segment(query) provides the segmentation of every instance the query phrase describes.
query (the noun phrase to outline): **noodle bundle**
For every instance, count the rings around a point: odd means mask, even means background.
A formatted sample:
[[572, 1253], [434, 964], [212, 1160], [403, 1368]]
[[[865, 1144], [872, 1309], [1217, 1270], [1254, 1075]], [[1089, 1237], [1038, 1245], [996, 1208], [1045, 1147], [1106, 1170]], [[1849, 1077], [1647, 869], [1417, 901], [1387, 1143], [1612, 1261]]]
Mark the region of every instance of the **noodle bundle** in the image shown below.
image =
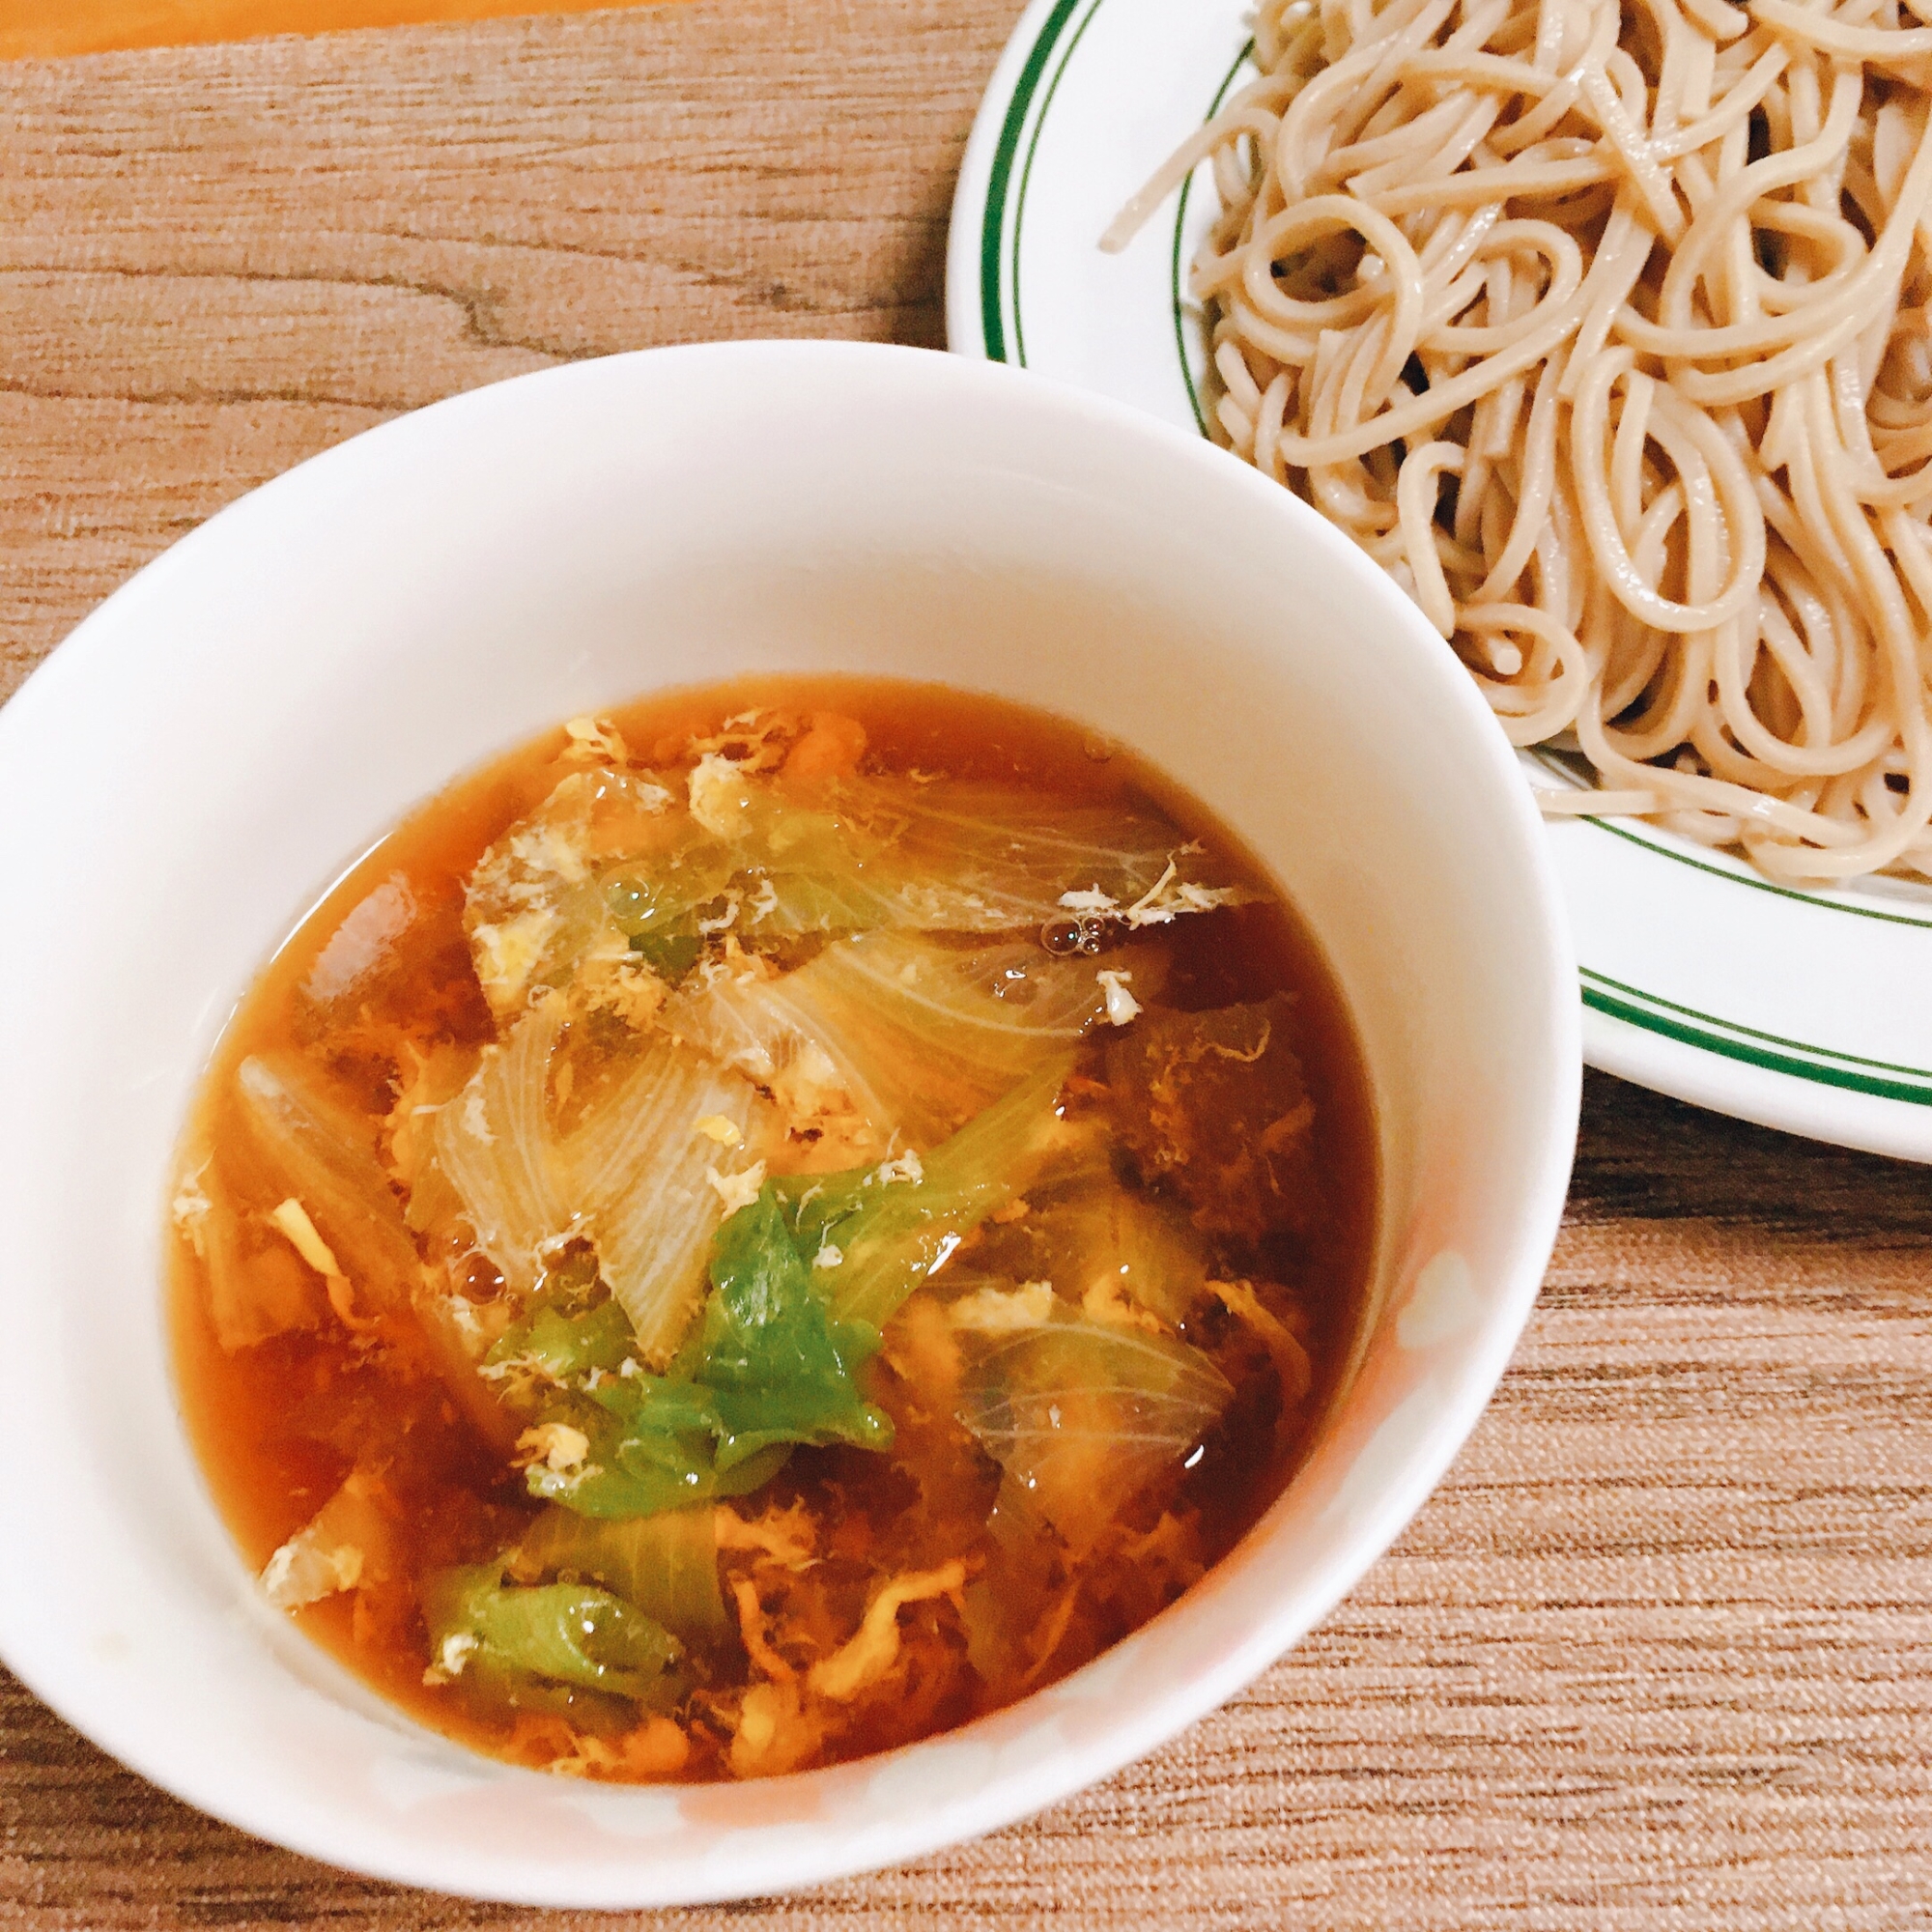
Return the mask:
[[1598, 786], [1539, 791], [1546, 810], [1643, 814], [1709, 845], [1735, 845], [1773, 879], [1829, 884], [1887, 869], [1932, 874], [1932, 0], [1842, 0], [1836, 8], [1779, 0], [1261, 0], [1254, 55], [1263, 73], [1178, 153], [1114, 224], [1102, 245], [1122, 247], [1167, 192], [1209, 156], [1222, 207], [1192, 275], [1211, 322], [1217, 437], [1342, 526], [1404, 586], [1466, 665], [1513, 743], [1582, 754]]

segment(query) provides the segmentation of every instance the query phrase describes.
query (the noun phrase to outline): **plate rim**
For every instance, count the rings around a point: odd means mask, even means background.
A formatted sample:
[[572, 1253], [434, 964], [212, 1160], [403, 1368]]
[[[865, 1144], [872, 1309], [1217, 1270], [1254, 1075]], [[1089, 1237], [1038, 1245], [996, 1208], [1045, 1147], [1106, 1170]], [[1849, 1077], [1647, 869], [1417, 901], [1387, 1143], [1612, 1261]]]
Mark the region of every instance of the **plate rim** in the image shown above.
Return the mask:
[[[1584, 1059], [1589, 1065], [1679, 1099], [1802, 1137], [1918, 1162], [1932, 1161], [1932, 1069], [1881, 1061], [1785, 1037], [1675, 1002], [1582, 965], [1578, 968]], [[975, 118], [952, 198], [944, 306], [950, 351], [1026, 368], [1017, 265], [1033, 159], [1055, 95], [1086, 31], [1109, 0], [1031, 0], [1006, 43]], [[1579, 822], [1666, 861], [1813, 909], [1932, 931], [1932, 917], [1800, 890], [1646, 835], [1634, 821], [1588, 818]], [[1177, 348], [1197, 425], [1207, 434], [1181, 339], [1180, 236], [1193, 176], [1188, 177], [1174, 218], [1173, 276]], [[1252, 37], [1232, 66], [1215, 100], [1222, 99], [1252, 45]], [[1011, 267], [1012, 333], [1007, 327], [1008, 266]]]

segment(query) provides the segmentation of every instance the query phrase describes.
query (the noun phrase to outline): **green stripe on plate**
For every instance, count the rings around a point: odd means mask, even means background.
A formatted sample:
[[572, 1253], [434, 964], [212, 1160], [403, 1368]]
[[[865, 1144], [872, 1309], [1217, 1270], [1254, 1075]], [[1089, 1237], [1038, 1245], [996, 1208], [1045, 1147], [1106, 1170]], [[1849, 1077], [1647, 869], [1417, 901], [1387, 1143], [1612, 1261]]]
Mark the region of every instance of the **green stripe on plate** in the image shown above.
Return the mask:
[[[1186, 338], [1186, 314], [1181, 283], [1183, 236], [1194, 176], [1191, 172], [1181, 185], [1174, 227], [1171, 265], [1171, 286], [1174, 331], [1183, 383], [1193, 415], [1202, 436], [1209, 437], [1210, 431], [1191, 370]], [[1250, 38], [1227, 72], [1204, 118], [1204, 127], [1217, 116], [1242, 67], [1252, 59], [1256, 43]]]
[[[1580, 969], [1584, 1006], [1647, 1031], [1745, 1065], [1881, 1098], [1932, 1107], [1932, 1071], [1841, 1054], [1738, 1025], [1625, 985], [1586, 967]], [[1907, 1079], [1884, 1078], [1884, 1073], [1904, 1074]]]
[[1002, 128], [989, 176], [987, 206], [982, 223], [980, 258], [982, 333], [987, 359], [1004, 362], [1008, 359], [1005, 329], [1000, 301], [1000, 258], [1007, 201], [1025, 121], [1053, 47], [1081, 0], [1060, 0], [1027, 57]]
[[1070, 38], [1049, 84], [1028, 146], [1016, 198], [1010, 255], [1010, 275], [1015, 362], [1021, 367], [1027, 367], [1021, 295], [1021, 266], [1019, 241], [1024, 224], [1028, 192], [1038, 146], [1058, 89], [1087, 31], [1104, 4], [1104, 0], [1094, 0], [1094, 4]]

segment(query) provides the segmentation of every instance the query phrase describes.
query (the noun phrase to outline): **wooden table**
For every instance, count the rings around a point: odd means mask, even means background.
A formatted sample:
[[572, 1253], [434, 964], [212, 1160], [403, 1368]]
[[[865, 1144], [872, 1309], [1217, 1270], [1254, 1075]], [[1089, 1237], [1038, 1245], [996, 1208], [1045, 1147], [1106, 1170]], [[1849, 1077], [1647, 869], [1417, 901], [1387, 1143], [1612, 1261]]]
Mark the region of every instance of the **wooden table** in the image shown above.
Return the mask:
[[[855, 1928], [941, 1916], [983, 1925], [1429, 1928], [1923, 1928], [1932, 1924], [1932, 1185], [1922, 1171], [1805, 1146], [1591, 1078], [1570, 1219], [1517, 1364], [1441, 1492], [1323, 1628], [1232, 1706], [1101, 1788], [986, 1841], [790, 1901], [665, 1920]], [[946, 210], [962, 142], [1017, 0], [703, 0], [665, 10], [0, 68], [0, 696], [120, 580], [222, 503], [299, 459], [401, 409], [562, 358], [720, 335], [842, 335], [939, 344]], [[117, 1769], [0, 1673], [0, 1925], [55, 1928], [541, 1922], [345, 1878], [207, 1821]]]

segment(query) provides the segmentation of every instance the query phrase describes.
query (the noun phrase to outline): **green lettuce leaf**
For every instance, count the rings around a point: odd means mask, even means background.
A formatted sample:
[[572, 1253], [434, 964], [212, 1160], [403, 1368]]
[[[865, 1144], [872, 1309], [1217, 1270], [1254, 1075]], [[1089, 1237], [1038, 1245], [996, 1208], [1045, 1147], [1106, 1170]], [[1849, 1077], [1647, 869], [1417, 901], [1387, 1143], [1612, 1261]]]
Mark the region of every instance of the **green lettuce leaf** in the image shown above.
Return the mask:
[[729, 1627], [718, 1575], [715, 1522], [710, 1509], [680, 1510], [630, 1520], [603, 1520], [553, 1506], [541, 1514], [509, 1555], [510, 1574], [521, 1583], [547, 1578], [599, 1583], [639, 1607], [688, 1642], [716, 1641]]
[[560, 1383], [597, 1369], [615, 1374], [635, 1352], [634, 1332], [621, 1307], [613, 1299], [582, 1313], [569, 1313], [554, 1305], [540, 1305], [511, 1326], [485, 1357], [485, 1376], [494, 1378], [515, 1369], [526, 1370], [548, 1380]]
[[[833, 1317], [801, 1259], [769, 1184], [755, 1201], [726, 1221], [713, 1243], [710, 1296], [668, 1375], [643, 1374], [634, 1360], [605, 1354], [588, 1365], [598, 1372], [544, 1397], [538, 1416], [581, 1431], [589, 1445], [582, 1459], [560, 1470], [539, 1462], [526, 1472], [529, 1492], [585, 1516], [610, 1519], [643, 1517], [751, 1492], [777, 1472], [794, 1445], [844, 1443], [882, 1451], [893, 1441], [891, 1421], [861, 1394], [859, 1375], [879, 1345], [876, 1327]], [[585, 1360], [592, 1349], [583, 1339], [592, 1317], [567, 1317], [552, 1309], [524, 1325], [525, 1361], [546, 1350], [546, 1361]]]
[[893, 1427], [883, 1412], [860, 1398], [856, 1376], [879, 1346], [878, 1328], [864, 1321], [833, 1320], [785, 1227], [773, 1187], [767, 1185], [756, 1201], [727, 1219], [714, 1241], [711, 1274], [715, 1286], [695, 1337], [696, 1376], [711, 1392], [720, 1429], [716, 1466], [724, 1473], [774, 1443], [847, 1444], [867, 1448], [890, 1447]]
[[539, 1411], [541, 1421], [564, 1423], [583, 1433], [589, 1445], [582, 1463], [560, 1472], [540, 1462], [525, 1471], [529, 1492], [589, 1517], [621, 1520], [696, 1507], [758, 1488], [781, 1467], [789, 1450], [783, 1444], [723, 1472], [717, 1466], [716, 1446], [724, 1427], [709, 1389], [686, 1380], [639, 1374], [600, 1379], [594, 1387], [565, 1391], [550, 1398]]
[[1014, 1200], [1057, 1160], [1076, 1157], [1083, 1137], [1059, 1117], [1059, 1096], [1073, 1059], [1066, 1053], [1057, 1055], [921, 1159], [823, 1177], [789, 1177], [769, 1184], [801, 1255], [810, 1260], [838, 1319], [882, 1328], [913, 1292], [943, 1267], [963, 1238], [987, 1216]]
[[606, 1589], [586, 1584], [505, 1585], [500, 1563], [440, 1572], [426, 1581], [421, 1597], [436, 1667], [459, 1678], [474, 1667], [630, 1698], [658, 1711], [674, 1707], [689, 1687], [682, 1645], [664, 1626], [625, 1598]]

